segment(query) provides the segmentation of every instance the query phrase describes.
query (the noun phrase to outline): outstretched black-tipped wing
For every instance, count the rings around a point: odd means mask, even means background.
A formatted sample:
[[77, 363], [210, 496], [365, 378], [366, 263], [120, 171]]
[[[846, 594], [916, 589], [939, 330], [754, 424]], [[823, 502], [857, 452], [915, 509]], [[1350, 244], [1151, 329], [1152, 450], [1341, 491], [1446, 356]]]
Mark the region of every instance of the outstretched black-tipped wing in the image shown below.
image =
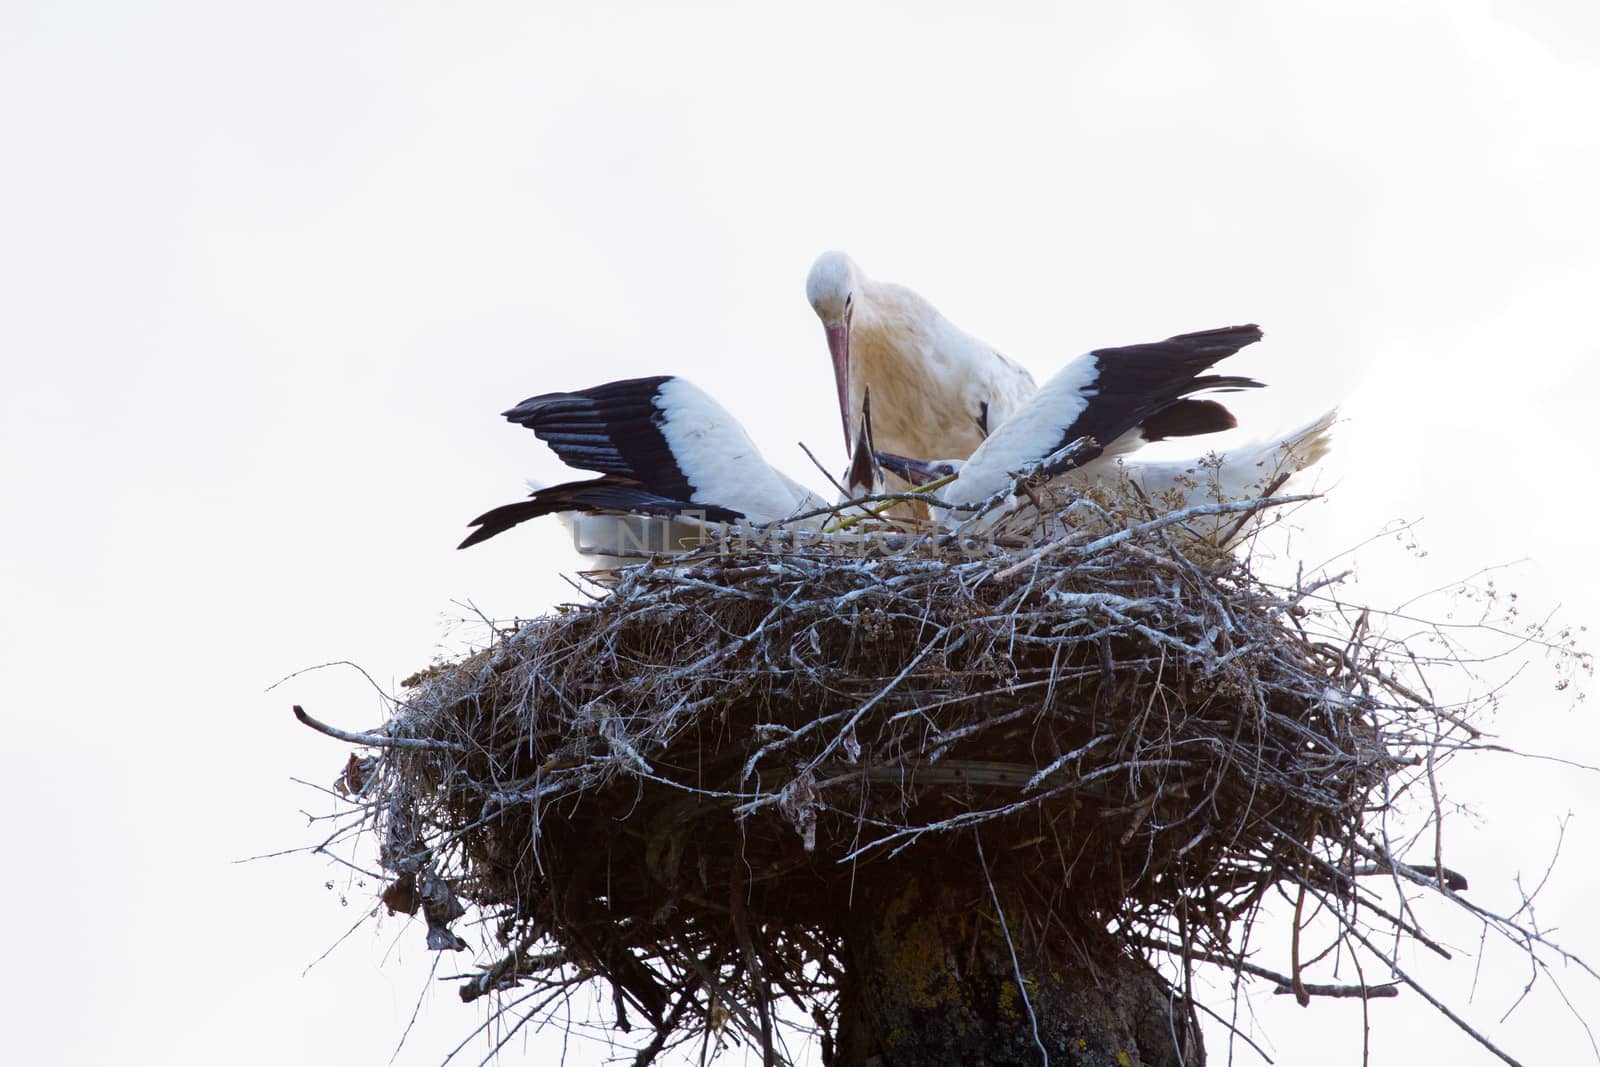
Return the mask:
[[1095, 447], [1075, 453], [1045, 474], [1052, 475], [1092, 461], [1110, 449], [1117, 453], [1144, 440], [1193, 435], [1231, 428], [1234, 417], [1217, 402], [1188, 399], [1196, 392], [1256, 388], [1261, 384], [1250, 378], [1204, 374], [1212, 365], [1262, 337], [1259, 327], [1246, 325], [1175, 336], [1161, 342], [1094, 350], [1072, 361], [1035, 393], [1025, 405], [999, 426], [970, 457], [953, 492], [964, 499], [980, 499], [1005, 488], [1014, 472], [1086, 437]]
[[667, 417], [660, 404], [662, 387], [677, 380], [674, 376], [654, 376], [617, 381], [581, 390], [543, 394], [525, 400], [503, 414], [509, 420], [533, 430], [569, 466], [628, 479], [650, 488], [658, 496], [687, 501], [694, 492], [663, 431]]
[[1262, 383], [1245, 377], [1203, 375], [1212, 365], [1262, 338], [1261, 329], [1252, 324], [1179, 335], [1160, 342], [1094, 350], [1087, 357], [1092, 363], [1092, 378], [1078, 390], [1083, 406], [1062, 430], [1059, 439], [1061, 446], [1082, 437], [1090, 437], [1103, 447], [1137, 427], [1145, 427], [1143, 435], [1146, 440], [1213, 432], [1236, 425], [1231, 413], [1215, 401], [1195, 401], [1186, 399], [1196, 392], [1258, 388]]
[[691, 517], [713, 522], [736, 522], [743, 517], [739, 512], [715, 505], [701, 505], [664, 496], [610, 475], [588, 481], [565, 483], [535, 490], [529, 499], [491, 509], [468, 524], [477, 528], [457, 548], [463, 549], [487, 540], [528, 520], [559, 512], [580, 511], [605, 511], [666, 517]]
[[508, 420], [534, 430], [566, 464], [602, 474], [598, 480], [572, 483], [537, 492], [531, 500], [490, 513], [479, 520], [481, 530], [466, 542], [475, 543], [524, 520], [555, 511], [608, 511], [657, 516], [700, 516], [714, 522], [778, 522], [821, 503], [807, 490], [768, 465], [738, 421], [693, 383], [673, 375], [616, 381], [578, 391], [542, 394], [528, 399], [503, 414]]

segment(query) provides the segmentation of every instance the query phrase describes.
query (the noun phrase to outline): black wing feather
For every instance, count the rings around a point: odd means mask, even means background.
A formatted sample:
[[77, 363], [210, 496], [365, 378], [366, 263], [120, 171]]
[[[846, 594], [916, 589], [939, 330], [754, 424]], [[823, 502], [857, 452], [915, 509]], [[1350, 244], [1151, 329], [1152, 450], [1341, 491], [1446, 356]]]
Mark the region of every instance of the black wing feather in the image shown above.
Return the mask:
[[1230, 428], [1235, 420], [1219, 403], [1185, 400], [1192, 393], [1211, 390], [1225, 391], [1261, 387], [1253, 378], [1202, 374], [1214, 364], [1263, 337], [1259, 327], [1251, 324], [1178, 335], [1161, 342], [1095, 350], [1090, 354], [1097, 359], [1097, 376], [1083, 412], [1062, 432], [1062, 446], [1087, 435], [1102, 447], [1080, 459], [1080, 464], [1096, 457], [1105, 446], [1136, 427], [1154, 426], [1156, 437], [1182, 436]]
[[664, 496], [610, 475], [591, 480], [561, 484], [533, 491], [529, 499], [495, 508], [474, 519], [469, 525], [477, 527], [457, 548], [466, 548], [487, 540], [528, 520], [563, 511], [607, 511], [668, 517], [692, 517], [714, 522], [735, 522], [744, 517], [741, 513], [719, 506], [697, 504]]
[[680, 469], [662, 431], [665, 414], [655, 403], [660, 389], [673, 376], [654, 376], [616, 381], [582, 390], [544, 394], [529, 398], [503, 413], [508, 420], [531, 429], [569, 466], [632, 480], [664, 499], [686, 501], [694, 494], [685, 472]]
[[1140, 435], [1145, 442], [1153, 442], [1175, 437], [1197, 436], [1231, 429], [1237, 426], [1237, 420], [1227, 408], [1218, 401], [1187, 398], [1172, 403], [1140, 423], [1138, 427]]

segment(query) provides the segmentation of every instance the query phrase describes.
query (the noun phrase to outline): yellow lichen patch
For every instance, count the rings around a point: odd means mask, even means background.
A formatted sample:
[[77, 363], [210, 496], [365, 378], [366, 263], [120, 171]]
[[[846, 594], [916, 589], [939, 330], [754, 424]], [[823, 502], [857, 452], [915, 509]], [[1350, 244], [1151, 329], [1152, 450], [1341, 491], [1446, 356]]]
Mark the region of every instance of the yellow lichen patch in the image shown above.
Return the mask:
[[897, 931], [899, 936], [880, 937], [880, 946], [886, 963], [885, 976], [911, 1007], [926, 1010], [957, 1003], [961, 995], [955, 976], [945, 957], [945, 942], [940, 931], [927, 923], [914, 921], [901, 925], [900, 921], [912, 911], [914, 891], [908, 890], [890, 903], [882, 930]]
[[1119, 1050], [1116, 1054], [1116, 1062], [1119, 1067], [1133, 1067], [1132, 1060], [1126, 1051]]
[[1008, 982], [1002, 985], [999, 991], [997, 1010], [1002, 1018], [1014, 1019], [1020, 1016], [1017, 1004], [1018, 998], [1018, 987], [1012, 983]]

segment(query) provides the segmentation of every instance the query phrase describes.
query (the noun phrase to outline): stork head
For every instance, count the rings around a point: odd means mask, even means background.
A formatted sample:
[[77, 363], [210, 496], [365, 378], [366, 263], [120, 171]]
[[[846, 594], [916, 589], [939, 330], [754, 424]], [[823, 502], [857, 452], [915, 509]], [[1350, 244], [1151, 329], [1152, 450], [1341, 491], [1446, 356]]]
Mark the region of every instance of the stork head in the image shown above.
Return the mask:
[[849, 402], [850, 331], [856, 292], [860, 285], [861, 273], [848, 255], [838, 250], [822, 253], [813, 265], [807, 279], [806, 288], [808, 300], [823, 324], [836, 379], [843, 428], [847, 451], [852, 447]]

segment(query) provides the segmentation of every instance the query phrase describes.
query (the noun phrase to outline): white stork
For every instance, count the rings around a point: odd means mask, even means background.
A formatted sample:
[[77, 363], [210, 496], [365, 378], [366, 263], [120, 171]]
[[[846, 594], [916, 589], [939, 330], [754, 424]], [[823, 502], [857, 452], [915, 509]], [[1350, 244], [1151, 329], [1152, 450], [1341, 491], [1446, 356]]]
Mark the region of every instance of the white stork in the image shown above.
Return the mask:
[[[580, 542], [591, 542], [593, 555], [615, 556], [610, 542], [622, 543], [630, 528], [603, 520], [588, 521], [591, 513], [649, 516], [698, 522], [768, 524], [828, 506], [821, 497], [767, 464], [740, 424], [719, 404], [691, 382], [671, 375], [617, 381], [586, 389], [537, 395], [503, 413], [508, 420], [532, 429], [569, 466], [598, 473], [598, 478], [536, 489], [527, 500], [496, 508], [472, 521], [476, 529], [459, 547], [475, 545], [529, 519], [552, 513], [579, 513], [574, 528]], [[645, 544], [645, 550], [672, 550], [672, 544]], [[652, 541], [660, 527], [642, 526]]]
[[1084, 436], [1095, 442], [1090, 452], [1075, 458], [1072, 478], [1081, 483], [1112, 471], [1122, 456], [1148, 441], [1190, 434], [1197, 425], [1218, 429], [1235, 424], [1230, 413], [1215, 401], [1193, 399], [1193, 393], [1261, 387], [1261, 383], [1246, 377], [1203, 374], [1215, 363], [1262, 338], [1258, 326], [1246, 325], [1174, 336], [1162, 342], [1094, 350], [1068, 363], [1007, 421], [999, 425], [969, 457], [927, 461], [879, 451], [878, 457], [884, 468], [916, 483], [955, 473], [958, 478], [939, 494], [949, 504], [979, 504], [1013, 484], [1017, 472]]
[[1036, 390], [1031, 374], [989, 346], [958, 328], [921, 296], [905, 286], [869, 279], [844, 252], [830, 251], [816, 259], [806, 281], [807, 298], [824, 326], [835, 374], [842, 424], [848, 449], [870, 385], [874, 400], [873, 433], [878, 448], [908, 456], [968, 457], [994, 428], [1005, 422]]

